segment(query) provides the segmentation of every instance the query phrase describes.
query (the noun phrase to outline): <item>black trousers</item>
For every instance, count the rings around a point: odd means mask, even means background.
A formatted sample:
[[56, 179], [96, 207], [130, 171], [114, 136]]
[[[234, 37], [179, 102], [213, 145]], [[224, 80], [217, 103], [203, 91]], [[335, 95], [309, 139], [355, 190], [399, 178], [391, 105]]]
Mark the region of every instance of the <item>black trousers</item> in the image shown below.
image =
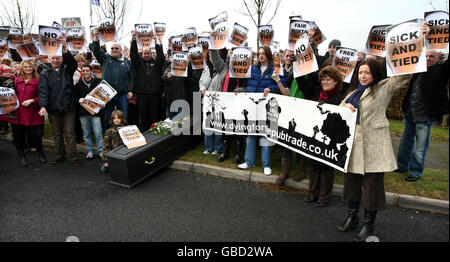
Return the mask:
[[[13, 137], [13, 141], [17, 150], [20, 156], [23, 153], [27, 143], [31, 147], [36, 147], [37, 151], [42, 152], [43, 148], [42, 143], [42, 138], [40, 132], [40, 125], [26, 126], [18, 124], [12, 124]], [[26, 140], [28, 136], [28, 141]]]
[[309, 160], [309, 166], [310, 170], [309, 191], [311, 198], [318, 198], [320, 202], [327, 203], [331, 201], [335, 171], [333, 168], [326, 165], [317, 161]]
[[139, 94], [137, 97], [137, 102], [138, 112], [139, 116], [140, 128], [142, 132], [146, 131], [150, 129], [152, 124], [160, 121], [161, 114], [160, 112], [161, 108], [162, 98], [160, 94], [154, 95], [145, 95]]
[[[78, 159], [78, 155], [76, 147], [76, 142], [75, 119], [75, 112], [67, 112], [63, 114], [49, 114], [49, 118], [51, 125], [52, 123], [53, 134], [55, 142], [57, 154], [57, 157], [67, 157], [67, 153], [71, 159]], [[63, 131], [66, 135], [67, 145], [67, 152], [64, 142]]]
[[365, 175], [348, 173], [344, 175], [344, 190], [343, 195], [346, 202], [352, 201], [353, 202], [358, 202], [363, 201], [364, 208], [369, 211], [373, 211], [384, 210], [386, 206], [386, 200], [384, 184], [384, 173], [366, 173]]

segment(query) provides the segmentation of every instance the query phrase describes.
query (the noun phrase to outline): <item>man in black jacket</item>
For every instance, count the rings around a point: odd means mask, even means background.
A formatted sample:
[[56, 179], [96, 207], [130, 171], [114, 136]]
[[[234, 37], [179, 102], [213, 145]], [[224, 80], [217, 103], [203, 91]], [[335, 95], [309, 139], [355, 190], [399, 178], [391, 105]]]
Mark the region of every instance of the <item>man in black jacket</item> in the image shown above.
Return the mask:
[[52, 125], [54, 138], [57, 152], [57, 156], [55, 160], [50, 163], [56, 164], [66, 160], [66, 153], [63, 136], [63, 129], [66, 133], [67, 148], [70, 159], [72, 165], [79, 166], [80, 162], [76, 148], [75, 119], [75, 106], [73, 92], [73, 75], [77, 68], [77, 63], [71, 53], [66, 51], [65, 44], [63, 47], [63, 56], [54, 56], [50, 58], [51, 66], [47, 68], [40, 74], [39, 87], [39, 105], [41, 108], [39, 113], [42, 117], [47, 114]]
[[419, 73], [412, 76], [410, 86], [404, 99], [402, 108], [405, 113], [403, 121], [405, 125], [399, 148], [398, 157], [398, 172], [409, 172], [409, 175], [404, 179], [410, 183], [421, 178], [423, 172], [425, 159], [430, 141], [430, 134], [434, 125], [441, 116], [449, 113], [449, 103], [445, 88], [445, 85], [449, 78], [448, 72], [449, 70], [448, 59], [443, 63], [439, 65], [439, 54], [434, 50], [427, 50], [426, 54], [427, 68], [427, 72]]
[[130, 56], [132, 64], [136, 72], [136, 79], [135, 92], [137, 95], [137, 103], [140, 127], [141, 131], [149, 130], [152, 124], [159, 121], [161, 113], [160, 114], [163, 91], [161, 77], [165, 59], [162, 45], [156, 42], [155, 46], [156, 52], [156, 59], [152, 57], [151, 49], [145, 46], [142, 50], [142, 57], [139, 55], [136, 38], [136, 32], [133, 30], [132, 37], [132, 41], [130, 51]]

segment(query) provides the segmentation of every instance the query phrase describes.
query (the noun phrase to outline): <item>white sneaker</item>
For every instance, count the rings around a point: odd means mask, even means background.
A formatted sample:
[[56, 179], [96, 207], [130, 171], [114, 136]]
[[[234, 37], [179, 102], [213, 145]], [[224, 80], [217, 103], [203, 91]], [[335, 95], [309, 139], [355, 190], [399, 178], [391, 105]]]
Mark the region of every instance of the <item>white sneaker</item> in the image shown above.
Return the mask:
[[91, 160], [89, 159], [93, 159], [94, 155], [93, 152], [88, 152], [86, 156], [86, 159]]
[[249, 167], [247, 163], [245, 162], [241, 164], [238, 166], [238, 168], [243, 169], [248, 169]]
[[203, 151], [204, 156], [205, 155], [207, 155], [211, 154], [211, 152], [207, 150]]
[[273, 173], [272, 172], [271, 168], [264, 168], [264, 175], [269, 176]]
[[210, 154], [215, 155], [219, 155], [219, 152], [218, 151], [214, 151]]

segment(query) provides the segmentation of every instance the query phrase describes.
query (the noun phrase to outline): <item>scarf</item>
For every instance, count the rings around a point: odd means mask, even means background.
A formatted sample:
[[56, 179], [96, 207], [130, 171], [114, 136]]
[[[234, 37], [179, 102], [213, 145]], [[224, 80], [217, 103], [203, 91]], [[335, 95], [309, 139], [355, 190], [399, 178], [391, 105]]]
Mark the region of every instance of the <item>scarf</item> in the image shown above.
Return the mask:
[[326, 91], [322, 89], [320, 92], [320, 96], [318, 102], [324, 101], [325, 103], [328, 99], [328, 98], [334, 95], [338, 92], [338, 89], [336, 87], [331, 90], [327, 91]]
[[[360, 83], [359, 82], [356, 91], [344, 102], [352, 104], [357, 110], [359, 107], [360, 99], [362, 95], [368, 86], [364, 86]], [[357, 124], [360, 124], [360, 112], [358, 109], [357, 114]]]

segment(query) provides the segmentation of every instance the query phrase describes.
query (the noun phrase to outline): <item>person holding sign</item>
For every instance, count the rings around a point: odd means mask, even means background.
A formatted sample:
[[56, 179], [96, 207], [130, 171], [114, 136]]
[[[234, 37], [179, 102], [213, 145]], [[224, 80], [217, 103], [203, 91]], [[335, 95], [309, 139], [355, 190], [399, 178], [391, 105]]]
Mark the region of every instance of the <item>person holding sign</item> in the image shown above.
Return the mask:
[[[81, 126], [83, 134], [83, 138], [86, 146], [86, 160], [92, 160], [94, 157], [94, 151], [93, 144], [91, 136], [91, 125], [96, 139], [97, 152], [100, 158], [102, 156], [103, 140], [102, 128], [101, 123], [101, 116], [103, 112], [96, 113], [93, 115], [87, 111], [84, 107], [77, 104], [77, 114], [80, 118]], [[99, 85], [102, 80], [98, 78], [94, 78], [92, 72], [92, 67], [87, 64], [81, 66], [81, 70], [82, 76], [74, 88], [74, 93], [75, 101], [79, 101], [81, 103], [87, 95]]]
[[[285, 76], [279, 76], [274, 74], [274, 67], [271, 49], [267, 46], [264, 46], [259, 49], [258, 54], [259, 63], [255, 66], [252, 66], [251, 78], [248, 80], [246, 92], [251, 93], [263, 93], [266, 97], [270, 92], [280, 94], [280, 84], [283, 89], [286, 84], [286, 80]], [[255, 165], [256, 142], [257, 136], [247, 136], [247, 143], [245, 153], [245, 162], [237, 166], [241, 169], [247, 169]], [[265, 138], [261, 137], [259, 141], [262, 148], [261, 153], [262, 163], [265, 175], [272, 175], [271, 164], [271, 148], [272, 144]]]
[[405, 114], [403, 120], [405, 126], [403, 131], [398, 153], [398, 172], [409, 173], [405, 180], [409, 182], [414, 182], [422, 177], [426, 155], [430, 141], [430, 134], [433, 127], [440, 118], [449, 112], [449, 102], [445, 87], [449, 77], [449, 66], [448, 59], [443, 63], [439, 65], [439, 54], [434, 50], [427, 50], [426, 54], [427, 72], [414, 74], [411, 80], [411, 83], [404, 99], [402, 109]]
[[139, 56], [135, 30], [132, 33], [132, 41], [130, 51], [131, 62], [136, 72], [136, 79], [135, 92], [137, 95], [137, 101], [140, 129], [143, 131], [149, 130], [152, 124], [158, 122], [160, 119], [160, 113], [163, 90], [161, 77], [165, 59], [162, 44], [158, 42], [156, 36], [154, 40], [155, 41], [156, 57], [152, 57], [151, 51], [149, 47], [144, 47], [142, 50], [142, 56]]
[[42, 116], [48, 115], [50, 121], [52, 125], [54, 138], [57, 152], [57, 158], [50, 163], [55, 164], [60, 163], [66, 160], [66, 148], [64, 144], [63, 132], [66, 132], [67, 145], [67, 149], [72, 166], [77, 166], [81, 165], [76, 148], [75, 119], [75, 106], [73, 92], [73, 75], [77, 68], [77, 62], [70, 52], [66, 52], [66, 46], [63, 41], [63, 56], [50, 56], [51, 67], [47, 67], [40, 75], [39, 84], [39, 106], [41, 107], [39, 114]]
[[41, 163], [46, 163], [47, 161], [43, 152], [42, 141], [39, 126], [44, 123], [43, 119], [38, 113], [39, 109], [38, 104], [38, 88], [39, 76], [33, 64], [29, 61], [25, 61], [21, 63], [18, 74], [18, 78], [11, 75], [7, 77], [4, 73], [0, 79], [0, 86], [5, 87], [13, 88], [16, 92], [19, 104], [19, 108], [10, 113], [2, 115], [1, 119], [11, 124], [12, 127], [13, 141], [20, 158], [20, 166], [25, 167], [29, 165], [25, 152], [27, 136], [29, 139], [29, 145], [35, 147], [39, 153], [39, 159]]
[[[386, 117], [386, 111], [393, 94], [399, 89], [406, 88], [410, 81], [411, 74], [396, 76], [382, 80], [382, 71], [380, 63], [373, 60], [361, 62], [358, 72], [358, 78], [359, 82], [357, 87], [352, 87], [353, 91], [344, 99], [340, 105], [346, 107], [353, 112], [357, 111], [357, 119], [352, 151], [348, 163], [348, 173], [344, 174], [344, 188], [343, 196], [348, 205], [348, 215], [343, 224], [337, 227], [339, 231], [346, 232], [352, 230], [357, 226], [359, 221], [358, 212], [360, 203], [362, 198], [364, 205], [364, 223], [361, 230], [353, 240], [359, 242], [365, 241], [367, 237], [373, 235], [375, 218], [379, 210], [384, 210], [386, 206], [386, 199], [384, 185], [384, 173], [393, 171], [397, 169], [396, 159], [393, 151], [388, 121]], [[429, 28], [425, 24], [421, 29], [421, 37], [429, 32]]]
[[107, 130], [106, 130], [103, 141], [104, 141], [103, 146], [103, 151], [102, 158], [104, 163], [101, 167], [101, 171], [104, 173], [109, 173], [109, 167], [108, 160], [106, 154], [115, 148], [123, 144], [122, 140], [119, 133], [118, 128], [126, 125], [126, 120], [123, 112], [119, 110], [114, 110], [111, 114], [109, 119], [109, 123], [111, 127]]
[[[122, 46], [117, 42], [112, 43], [110, 54], [106, 54], [100, 47], [99, 38], [99, 33], [98, 29], [94, 29], [92, 47], [93, 45], [93, 52], [97, 60], [103, 66], [103, 80], [107, 81], [117, 92], [117, 95], [106, 105], [104, 119], [103, 119], [105, 128], [109, 128], [109, 116], [116, 107], [124, 113], [126, 119], [128, 119], [128, 99], [132, 98], [134, 90], [136, 75], [132, 63], [122, 55]], [[129, 90], [130, 85], [130, 92]]]

